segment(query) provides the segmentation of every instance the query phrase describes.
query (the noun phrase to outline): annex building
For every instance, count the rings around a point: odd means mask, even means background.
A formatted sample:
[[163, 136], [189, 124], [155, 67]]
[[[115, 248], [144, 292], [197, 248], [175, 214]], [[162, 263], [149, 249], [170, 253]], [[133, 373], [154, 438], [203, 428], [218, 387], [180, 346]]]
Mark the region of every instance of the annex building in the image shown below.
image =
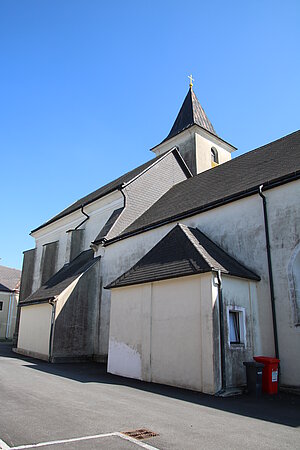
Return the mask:
[[76, 202], [31, 232], [36, 247], [24, 253], [19, 309], [15, 340], [15, 352], [54, 362], [90, 359], [106, 362], [109, 373], [191, 389], [213, 394], [220, 390], [245, 385], [245, 369], [242, 363], [257, 355], [280, 357], [281, 384], [300, 388], [300, 130], [231, 160], [235, 147], [217, 135], [190, 85], [188, 92], [172, 128], [164, 141], [153, 148], [154, 158]]
[[12, 340], [15, 328], [17, 312], [17, 307], [18, 303], [21, 274], [20, 270], [1, 265], [0, 266], [0, 340]]

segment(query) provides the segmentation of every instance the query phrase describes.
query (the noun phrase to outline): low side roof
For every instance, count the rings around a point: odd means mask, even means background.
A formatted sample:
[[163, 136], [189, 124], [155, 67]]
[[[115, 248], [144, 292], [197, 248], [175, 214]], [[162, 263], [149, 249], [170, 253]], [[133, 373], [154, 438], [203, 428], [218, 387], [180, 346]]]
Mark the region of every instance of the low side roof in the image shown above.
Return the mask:
[[225, 274], [243, 278], [252, 279], [257, 281], [261, 278], [252, 271], [244, 266], [218, 246], [198, 229], [188, 227], [182, 224], [178, 224], [136, 264], [129, 270], [107, 286], [108, 289], [156, 281], [219, 270]]
[[95, 239], [93, 243], [97, 244], [98, 243], [102, 241], [106, 236], [115, 223], [119, 217], [124, 208], [119, 208], [113, 211], [113, 212], [107, 221], [104, 225]]
[[193, 214], [211, 207], [218, 206], [227, 201], [231, 201], [242, 193], [254, 193], [261, 184], [268, 184], [288, 176], [300, 175], [300, 130], [257, 149], [253, 150], [218, 166], [201, 173], [174, 186], [121, 234], [125, 236], [154, 225], [178, 220], [182, 217]]
[[94, 201], [122, 187], [123, 184], [128, 183], [144, 171], [171, 152], [173, 152], [177, 160], [182, 167], [188, 177], [192, 175], [188, 171], [187, 167], [183, 161], [177, 150], [174, 148], [154, 158], [134, 169], [128, 172], [116, 179], [102, 187], [82, 198], [78, 200], [70, 206], [40, 226], [31, 231], [32, 233], [64, 217], [69, 214]]
[[20, 284], [21, 272], [20, 270], [0, 265], [0, 292], [12, 292], [19, 289]]
[[47, 281], [46, 283], [24, 300], [20, 302], [20, 306], [28, 304], [33, 304], [52, 299], [60, 294], [77, 278], [92, 266], [98, 258], [94, 258], [94, 254], [92, 250], [87, 250], [78, 255], [74, 260], [67, 264]]

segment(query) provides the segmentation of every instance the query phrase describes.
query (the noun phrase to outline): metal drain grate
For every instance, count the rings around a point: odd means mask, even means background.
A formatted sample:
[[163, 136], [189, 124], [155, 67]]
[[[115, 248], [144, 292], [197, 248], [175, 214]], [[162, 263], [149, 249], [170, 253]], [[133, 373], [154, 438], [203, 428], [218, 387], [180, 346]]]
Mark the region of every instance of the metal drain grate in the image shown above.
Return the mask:
[[123, 434], [136, 439], [139, 440], [141, 440], [153, 437], [158, 436], [158, 434], [154, 432], [147, 429], [136, 429], [138, 430], [126, 431], [122, 432], [122, 434]]

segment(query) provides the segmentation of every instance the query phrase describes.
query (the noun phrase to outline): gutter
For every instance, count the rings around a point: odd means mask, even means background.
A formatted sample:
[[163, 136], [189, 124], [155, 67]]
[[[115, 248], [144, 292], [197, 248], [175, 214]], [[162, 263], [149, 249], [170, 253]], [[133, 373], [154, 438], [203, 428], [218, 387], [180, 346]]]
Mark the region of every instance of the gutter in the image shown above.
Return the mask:
[[85, 205], [84, 204], [80, 206], [82, 214], [85, 216], [85, 219], [80, 223], [73, 229], [70, 229], [65, 232], [68, 233], [72, 231], [75, 231], [76, 230], [86, 222], [90, 217], [87, 213], [85, 213], [83, 209]]
[[[256, 195], [259, 188], [259, 184], [255, 186], [235, 194], [216, 200], [212, 202], [199, 207], [197, 207], [183, 213], [172, 216], [165, 219], [149, 225], [143, 226], [136, 230], [122, 234], [110, 240], [105, 243], [106, 246], [127, 238], [133, 236], [137, 235], [142, 233], [176, 221], [186, 218], [190, 217], [198, 213], [201, 213], [232, 202], [252, 195]], [[300, 170], [271, 181], [264, 183], [264, 190], [273, 189], [271, 188], [277, 187], [292, 181], [298, 180], [300, 177]]]
[[279, 358], [278, 336], [277, 329], [276, 310], [275, 303], [274, 284], [273, 279], [273, 275], [271, 255], [270, 241], [269, 232], [268, 218], [267, 209], [267, 203], [266, 198], [263, 194], [264, 185], [262, 184], [259, 188], [258, 194], [262, 198], [263, 208], [264, 223], [266, 244], [267, 255], [268, 265], [269, 283], [271, 302], [272, 316], [273, 330], [275, 350], [275, 355], [278, 360]]

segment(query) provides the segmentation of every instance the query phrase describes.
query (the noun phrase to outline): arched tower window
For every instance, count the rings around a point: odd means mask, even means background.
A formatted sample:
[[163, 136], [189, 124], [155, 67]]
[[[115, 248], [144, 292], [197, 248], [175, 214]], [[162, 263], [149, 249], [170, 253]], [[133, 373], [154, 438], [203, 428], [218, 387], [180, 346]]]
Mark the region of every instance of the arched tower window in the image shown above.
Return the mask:
[[211, 166], [214, 167], [217, 165], [218, 165], [219, 161], [218, 157], [218, 153], [215, 147], [212, 147], [211, 150]]

